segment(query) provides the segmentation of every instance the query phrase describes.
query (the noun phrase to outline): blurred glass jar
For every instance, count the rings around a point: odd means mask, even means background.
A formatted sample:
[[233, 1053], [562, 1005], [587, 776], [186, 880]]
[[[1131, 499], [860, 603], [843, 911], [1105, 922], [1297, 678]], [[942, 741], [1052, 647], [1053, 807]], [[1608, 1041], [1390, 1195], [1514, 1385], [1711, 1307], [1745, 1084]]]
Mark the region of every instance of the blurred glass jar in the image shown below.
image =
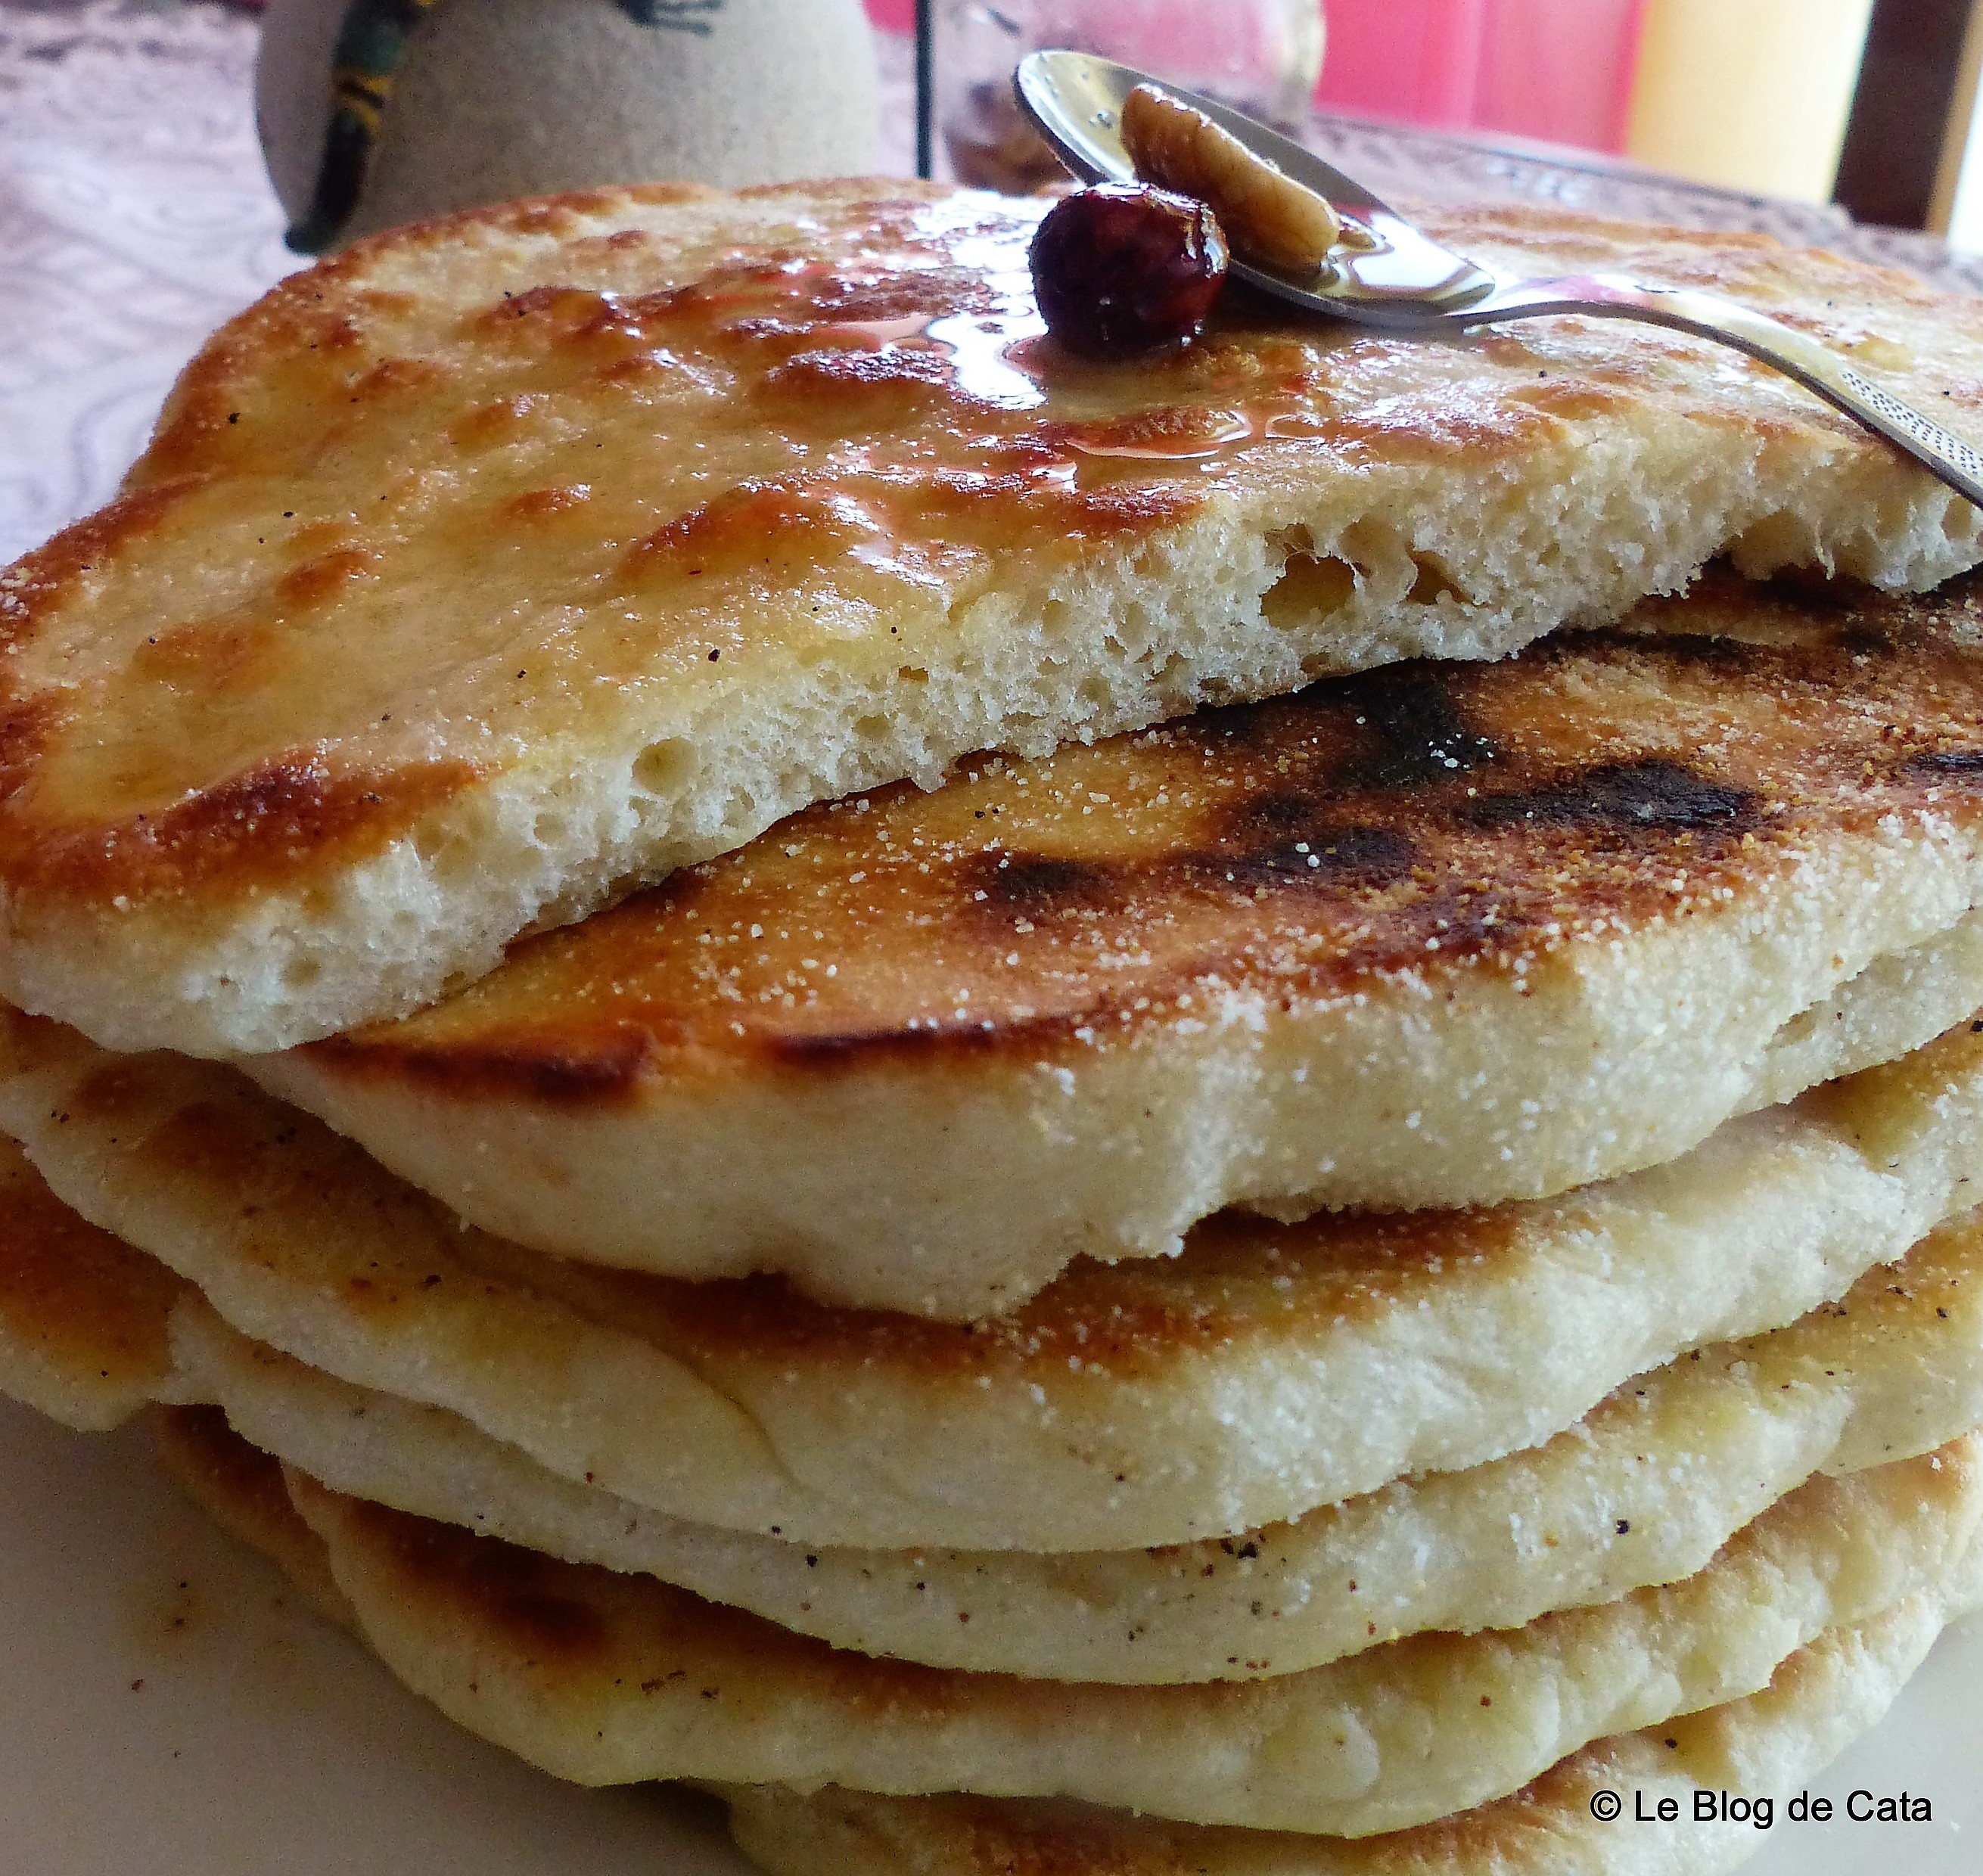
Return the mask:
[[1012, 72], [1020, 59], [1033, 49], [1055, 46], [1099, 52], [1213, 97], [1293, 133], [1306, 124], [1323, 58], [1324, 24], [1321, 0], [938, 0], [933, 52], [935, 101], [940, 156], [957, 181], [1015, 193], [1065, 178], [1065, 172], [1022, 115], [1012, 95]]

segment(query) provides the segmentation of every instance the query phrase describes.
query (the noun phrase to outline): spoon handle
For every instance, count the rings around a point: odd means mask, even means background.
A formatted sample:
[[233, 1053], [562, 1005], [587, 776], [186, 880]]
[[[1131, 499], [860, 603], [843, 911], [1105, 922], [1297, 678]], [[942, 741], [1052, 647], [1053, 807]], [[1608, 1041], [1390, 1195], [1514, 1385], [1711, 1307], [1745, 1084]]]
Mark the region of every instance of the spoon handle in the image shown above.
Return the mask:
[[1736, 303], [1706, 293], [1649, 286], [1618, 276], [1595, 275], [1513, 284], [1452, 317], [1469, 326], [1543, 314], [1569, 313], [1638, 319], [1726, 343], [1788, 376], [1904, 451], [1973, 503], [1983, 506], [1983, 455], [1914, 408], [1862, 376], [1831, 349], [1807, 335]]

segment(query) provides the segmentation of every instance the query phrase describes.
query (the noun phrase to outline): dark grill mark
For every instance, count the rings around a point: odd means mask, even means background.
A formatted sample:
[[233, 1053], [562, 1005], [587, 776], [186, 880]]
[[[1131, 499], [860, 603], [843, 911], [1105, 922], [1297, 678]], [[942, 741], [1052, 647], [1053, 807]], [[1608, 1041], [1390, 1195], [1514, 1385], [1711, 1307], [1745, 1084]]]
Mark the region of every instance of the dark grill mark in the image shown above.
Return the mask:
[[1446, 781], [1497, 759], [1499, 753], [1490, 739], [1471, 730], [1446, 679], [1420, 666], [1389, 667], [1336, 682], [1329, 688], [1352, 720], [1345, 735], [1359, 726], [1374, 742], [1376, 747], [1346, 763], [1331, 779], [1339, 789], [1399, 790]]
[[1949, 751], [1922, 753], [1909, 758], [1904, 766], [1907, 770], [1918, 773], [1949, 775], [1967, 775], [1983, 774], [1983, 751]]
[[1072, 902], [1090, 903], [1106, 898], [1119, 882], [1119, 870], [1109, 864], [1078, 860], [1015, 854], [1002, 858], [987, 854], [981, 886], [991, 902], [1022, 908]]
[[1637, 762], [1595, 767], [1548, 788], [1481, 798], [1465, 805], [1460, 818], [1477, 827], [1493, 828], [1524, 822], [1548, 826], [1608, 828], [1630, 834], [1644, 830], [1730, 829], [1754, 822], [1758, 809], [1755, 799], [1746, 791], [1702, 777], [1677, 763], [1655, 757]]
[[1283, 794], [1250, 804], [1235, 817], [1214, 851], [1183, 860], [1185, 874], [1199, 883], [1231, 884], [1246, 888], [1322, 884], [1338, 888], [1382, 886], [1410, 872], [1420, 856], [1413, 841], [1392, 829], [1365, 824], [1333, 823], [1324, 818], [1324, 804], [1309, 798]]
[[1410, 873], [1422, 858], [1416, 844], [1405, 834], [1379, 826], [1329, 822], [1322, 818], [1323, 804], [1296, 797], [1279, 797], [1248, 805], [1214, 847], [1119, 864], [1020, 854], [980, 857], [970, 888], [986, 892], [985, 908], [1002, 920], [1015, 911], [1042, 918], [1056, 910], [1120, 908], [1136, 894], [1165, 895], [1190, 889], [1240, 891], [1325, 888], [1339, 891], [1382, 888]]
[[478, 1085], [523, 1086], [533, 1099], [548, 1105], [591, 1105], [629, 1095], [649, 1068], [665, 1036], [666, 1025], [629, 1022], [587, 1033], [522, 1036], [475, 1049], [394, 1048], [390, 1032], [363, 1043], [336, 1035], [306, 1047], [335, 1074], [363, 1075], [374, 1065], [389, 1065], [390, 1072], [408, 1080], [458, 1091]]
[[1245, 801], [1231, 812], [1223, 838], [1245, 844], [1263, 835], [1269, 838], [1306, 838], [1312, 830], [1322, 826], [1322, 804], [1312, 794], [1295, 791], [1269, 793]]

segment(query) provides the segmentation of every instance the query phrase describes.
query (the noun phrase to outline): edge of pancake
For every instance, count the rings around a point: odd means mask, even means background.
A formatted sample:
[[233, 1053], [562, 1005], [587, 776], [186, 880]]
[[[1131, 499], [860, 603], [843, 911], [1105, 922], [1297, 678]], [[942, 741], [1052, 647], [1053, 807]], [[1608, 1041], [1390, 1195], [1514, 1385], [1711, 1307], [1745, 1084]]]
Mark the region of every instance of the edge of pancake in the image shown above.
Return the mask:
[[82, 1431], [109, 1431], [162, 1393], [173, 1369], [167, 1330], [169, 1312], [189, 1288], [154, 1259], [88, 1223], [52, 1194], [11, 1138], [0, 1137], [0, 1389], [69, 1427]]
[[274, 1561], [321, 1616], [355, 1635], [359, 1633], [356, 1614], [336, 1583], [324, 1546], [297, 1515], [287, 1493], [279, 1463], [233, 1433], [217, 1408], [183, 1404], [155, 1407], [150, 1416], [154, 1446], [162, 1466], [182, 1490], [231, 1537]]
[[[1047, 1556], [923, 1548], [910, 1553], [813, 1547], [686, 1523], [559, 1477], [446, 1410], [354, 1387], [242, 1337], [151, 1261], [82, 1223], [42, 1188], [27, 1192], [17, 1227], [0, 1235], [0, 1387], [69, 1420], [61, 1403], [114, 1393], [104, 1424], [138, 1396], [219, 1406], [243, 1437], [339, 1491], [567, 1559], [668, 1581], [841, 1647], [952, 1668], [1123, 1685], [1259, 1678], [1299, 1670], [1425, 1628], [1505, 1627], [1691, 1573], [1734, 1531], [1818, 1469], [1838, 1475], [1934, 1448], [1983, 1417], [1983, 1291], [1972, 1281], [1983, 1248], [1975, 1224], [1935, 1233], [1892, 1269], [1869, 1272], [1847, 1296], [1770, 1334], [1696, 1353], [1637, 1379], [1543, 1447], [1459, 1473], [1409, 1480], [1279, 1527], [1171, 1550]], [[45, 1363], [22, 1378], [8, 1336], [60, 1352], [51, 1390]], [[142, 1380], [121, 1372], [133, 1319], [154, 1358]], [[84, 1256], [52, 1292], [38, 1276], [81, 1241]], [[162, 1353], [170, 1309], [171, 1373]]]
[[[1854, 1627], [1831, 1630], [1785, 1660], [1763, 1692], [1635, 1733], [1598, 1741], [1566, 1759], [1518, 1793], [1433, 1824], [1355, 1841], [1177, 1825], [1102, 1807], [1056, 1801], [945, 1797], [891, 1799], [834, 1787], [809, 1793], [777, 1787], [721, 1788], [739, 1848], [773, 1876], [1704, 1876], [1734, 1868], [1756, 1850], [1757, 1831], [1749, 1821], [1696, 1823], [1691, 1810], [1697, 1791], [1785, 1800], [1878, 1721], [1946, 1625], [1975, 1607], [1981, 1593], [1973, 1566], [1958, 1580]], [[1649, 1809], [1672, 1798], [1677, 1822], [1603, 1822], [1592, 1817], [1591, 1800], [1600, 1791], [1640, 1794]]]
[[1739, 1528], [1817, 1471], [1841, 1474], [1931, 1450], [1983, 1420], [1983, 1232], [1931, 1236], [1894, 1269], [1870, 1272], [1848, 1296], [1772, 1333], [1703, 1351], [1637, 1378], [1542, 1447], [1459, 1472], [1416, 1476], [1268, 1529], [1155, 1551], [1030, 1553], [816, 1547], [685, 1523], [557, 1476], [454, 1415], [344, 1385], [230, 1332], [206, 1308], [182, 1309], [174, 1322], [180, 1395], [219, 1402], [242, 1435], [334, 1489], [570, 1560], [664, 1580], [838, 1646], [948, 1668], [1132, 1687], [1289, 1674], [1426, 1628], [1503, 1628], [1692, 1574]]
[[1936, 1448], [1983, 1419], [1983, 1232], [1931, 1236], [1897, 1267], [1871, 1272], [1847, 1296], [1770, 1334], [1698, 1352], [1637, 1378], [1543, 1446], [1460, 1472], [1420, 1476], [1251, 1533], [1159, 1550], [1070, 1553], [813, 1547], [669, 1519], [599, 1489], [563, 1480], [453, 1414], [346, 1385], [237, 1336], [202, 1305], [181, 1308], [172, 1329], [179, 1396], [218, 1402], [241, 1435], [336, 1490], [567, 1559], [661, 1579], [844, 1648], [961, 1670], [1122, 1685], [1262, 1678], [1308, 1668], [1420, 1630], [1514, 1627], [1553, 1610], [1590, 1605], [1698, 1570], [1733, 1533], [1817, 1470], [1838, 1475]]

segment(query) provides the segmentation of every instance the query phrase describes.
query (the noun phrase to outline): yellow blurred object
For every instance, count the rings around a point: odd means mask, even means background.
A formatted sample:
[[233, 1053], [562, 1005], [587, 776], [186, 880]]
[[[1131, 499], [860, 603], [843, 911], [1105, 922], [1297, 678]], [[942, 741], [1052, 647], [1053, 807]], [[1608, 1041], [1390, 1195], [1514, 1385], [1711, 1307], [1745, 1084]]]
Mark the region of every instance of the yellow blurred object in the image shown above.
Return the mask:
[[1809, 201], [1829, 200], [1866, 38], [1872, 0], [1648, 0], [1628, 124], [1626, 154], [1637, 161], [1692, 180]]
[[1972, 0], [1937, 175], [1927, 219], [1928, 229], [1945, 236], [1953, 246], [1971, 252], [1983, 251], [1983, 0]]

